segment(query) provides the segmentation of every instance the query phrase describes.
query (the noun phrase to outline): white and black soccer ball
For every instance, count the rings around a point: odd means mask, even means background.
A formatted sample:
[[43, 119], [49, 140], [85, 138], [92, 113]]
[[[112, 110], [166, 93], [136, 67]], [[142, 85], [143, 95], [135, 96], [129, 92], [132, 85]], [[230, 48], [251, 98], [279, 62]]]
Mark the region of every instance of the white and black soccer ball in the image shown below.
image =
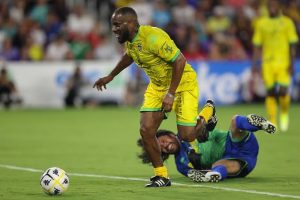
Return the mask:
[[68, 189], [69, 185], [69, 178], [67, 174], [63, 169], [56, 167], [52, 167], [48, 169], [42, 174], [40, 181], [40, 184], [44, 191], [46, 193], [50, 195], [58, 195], [62, 194]]

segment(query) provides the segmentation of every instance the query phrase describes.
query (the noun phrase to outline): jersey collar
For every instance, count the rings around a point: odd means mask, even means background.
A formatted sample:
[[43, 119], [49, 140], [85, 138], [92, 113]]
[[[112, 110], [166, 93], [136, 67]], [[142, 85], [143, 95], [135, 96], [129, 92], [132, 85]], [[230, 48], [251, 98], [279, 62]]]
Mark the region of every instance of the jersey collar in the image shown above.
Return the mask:
[[131, 43], [135, 42], [140, 31], [140, 25], [138, 29], [138, 30], [132, 40]]

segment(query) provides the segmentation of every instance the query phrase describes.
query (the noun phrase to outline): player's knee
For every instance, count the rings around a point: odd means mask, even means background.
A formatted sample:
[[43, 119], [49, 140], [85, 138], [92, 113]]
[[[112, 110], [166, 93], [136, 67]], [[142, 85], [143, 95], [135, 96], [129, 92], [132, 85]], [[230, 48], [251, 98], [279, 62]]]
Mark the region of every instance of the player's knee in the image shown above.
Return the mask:
[[278, 96], [284, 96], [288, 94], [288, 88], [286, 87], [280, 87], [279, 90], [278, 94], [280, 95]]
[[274, 86], [273, 88], [268, 89], [267, 91], [267, 95], [270, 96], [274, 96], [275, 98], [276, 94], [276, 90]]
[[150, 138], [148, 137], [152, 138], [155, 137], [156, 133], [156, 130], [154, 129], [150, 126], [145, 124], [146, 125], [141, 125], [140, 130], [140, 134], [143, 139]]
[[195, 140], [196, 139], [193, 134], [185, 132], [181, 133], [180, 134], [180, 138], [185, 141], [187, 142], [191, 142]]

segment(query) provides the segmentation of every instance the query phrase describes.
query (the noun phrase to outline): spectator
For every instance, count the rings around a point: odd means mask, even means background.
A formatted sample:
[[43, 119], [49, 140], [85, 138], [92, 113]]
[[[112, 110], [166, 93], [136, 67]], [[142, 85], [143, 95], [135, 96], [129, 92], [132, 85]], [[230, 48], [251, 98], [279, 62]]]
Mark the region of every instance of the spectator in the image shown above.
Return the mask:
[[30, 13], [30, 17], [31, 19], [40, 23], [40, 25], [44, 25], [46, 21], [47, 16], [49, 9], [48, 5], [46, 0], [37, 0], [37, 3], [33, 8]]
[[139, 21], [141, 25], [148, 25], [152, 23], [153, 9], [153, 4], [148, 2], [145, 0], [137, 0], [129, 5], [129, 6], [137, 11], [138, 18], [139, 16]]
[[7, 38], [4, 40], [3, 47], [0, 52], [0, 58], [1, 58], [5, 60], [14, 61], [16, 61], [20, 59], [20, 54], [18, 49], [12, 46], [12, 42], [10, 38]]
[[80, 91], [82, 87], [88, 83], [84, 78], [80, 67], [80, 63], [76, 63], [76, 66], [74, 72], [69, 78], [66, 84], [67, 92], [66, 91], [65, 102], [65, 106], [70, 107], [74, 107], [78, 104], [81, 104], [83, 100], [83, 99], [80, 98]]
[[74, 59], [78, 60], [87, 59], [91, 59], [92, 57], [92, 48], [90, 44], [83, 35], [77, 34], [79, 35], [75, 35], [73, 41], [71, 41], [70, 45], [71, 51], [74, 57]]
[[109, 59], [118, 58], [120, 57], [120, 53], [119, 53], [115, 44], [115, 42], [112, 42], [110, 37], [103, 35], [101, 44], [100, 44], [95, 48], [94, 53], [94, 58], [99, 59]]
[[77, 6], [74, 6], [73, 10], [67, 19], [67, 30], [70, 37], [72, 39], [78, 35], [86, 36], [92, 29], [94, 27], [95, 23], [94, 19], [89, 15], [85, 13], [83, 9], [80, 5], [75, 5]]
[[179, 26], [176, 26], [175, 29], [175, 33], [174, 31], [175, 35], [174, 40], [179, 49], [185, 50], [188, 42], [189, 37], [187, 28], [183, 25]]
[[32, 20], [28, 18], [25, 18], [18, 28], [16, 35], [13, 39], [13, 46], [17, 47], [20, 51], [26, 45], [26, 41], [30, 34], [31, 27], [32, 21]]
[[22, 59], [26, 60], [35, 61], [39, 61], [43, 59], [44, 55], [43, 47], [40, 44], [36, 43], [35, 42], [32, 37], [28, 37], [26, 41], [26, 43], [25, 47], [22, 48]]
[[11, 38], [15, 37], [15, 36], [17, 32], [17, 25], [13, 19], [9, 18], [6, 21], [5, 19], [2, 27], [2, 30], [5, 34], [6, 36]]
[[31, 30], [30, 32], [30, 36], [33, 40], [33, 44], [34, 43], [43, 47], [46, 43], [46, 36], [44, 30], [43, 31], [39, 23], [35, 21], [32, 24]]
[[204, 52], [201, 48], [201, 44], [199, 40], [198, 41], [198, 36], [197, 32], [195, 28], [190, 28], [188, 32], [189, 32], [189, 38], [188, 43], [186, 48], [183, 52], [184, 56], [189, 60], [201, 60], [205, 59], [206, 56]]
[[234, 35], [226, 35], [222, 33], [218, 33], [214, 35], [214, 36], [212, 44], [210, 46], [209, 58], [213, 60], [242, 60], [247, 58], [247, 56], [242, 46], [239, 42]]
[[236, 15], [234, 19], [233, 24], [234, 28], [236, 29], [235, 32], [237, 38], [240, 42], [245, 50], [247, 51], [248, 55], [250, 55], [252, 51], [252, 35], [253, 33], [251, 25], [251, 21], [247, 18], [241, 10], [237, 10]]
[[14, 82], [10, 76], [9, 75], [6, 68], [4, 67], [3, 67], [0, 72], [0, 103], [3, 103], [6, 109], [10, 107], [12, 103], [21, 103], [21, 101], [22, 101], [17, 92], [16, 86]]
[[46, 22], [44, 26], [44, 30], [47, 38], [47, 42], [49, 42], [55, 39], [56, 35], [57, 35], [61, 32], [62, 28], [62, 23], [59, 19], [57, 14], [54, 12], [49, 12], [47, 16], [47, 18]]
[[162, 1], [158, 0], [155, 0], [154, 5], [154, 10], [152, 15], [152, 19], [153, 25], [161, 28], [165, 28], [166, 27], [169, 22], [170, 24], [171, 18], [171, 14], [167, 8], [166, 4]]
[[195, 8], [191, 6], [187, 3], [187, 0], [179, 0], [178, 5], [174, 6], [172, 10], [172, 14], [174, 18], [174, 20], [177, 24], [182, 25], [192, 26], [194, 24], [195, 18]]
[[12, 19], [19, 24], [21, 24], [23, 19], [24, 19], [25, 13], [25, 7], [26, 3], [25, 0], [19, 0], [14, 2], [16, 3], [14, 4], [13, 4], [9, 11], [9, 15], [11, 19]]
[[132, 71], [134, 75], [133, 76], [134, 78], [129, 79], [128, 83], [127, 84], [124, 100], [124, 104], [130, 106], [138, 106], [142, 105], [144, 93], [147, 87], [148, 81], [145, 76], [146, 76], [142, 70], [142, 69], [136, 66], [135, 66]]
[[63, 60], [68, 60], [73, 58], [73, 56], [70, 48], [68, 44], [65, 40], [63, 35], [62, 34], [58, 34], [48, 46], [46, 49], [46, 59], [49, 60], [56, 60], [54, 61]]
[[100, 23], [96, 23], [92, 30], [91, 31], [87, 36], [87, 39], [88, 41], [91, 45], [94, 50], [99, 44], [100, 44], [102, 39], [101, 38], [100, 34], [101, 30], [101, 26]]
[[214, 35], [216, 33], [220, 32], [224, 32], [229, 29], [230, 25], [231, 27], [231, 22], [230, 18], [226, 15], [224, 7], [220, 6], [218, 6], [214, 8], [213, 12], [213, 16], [209, 17], [207, 21], [207, 31], [210, 36]]

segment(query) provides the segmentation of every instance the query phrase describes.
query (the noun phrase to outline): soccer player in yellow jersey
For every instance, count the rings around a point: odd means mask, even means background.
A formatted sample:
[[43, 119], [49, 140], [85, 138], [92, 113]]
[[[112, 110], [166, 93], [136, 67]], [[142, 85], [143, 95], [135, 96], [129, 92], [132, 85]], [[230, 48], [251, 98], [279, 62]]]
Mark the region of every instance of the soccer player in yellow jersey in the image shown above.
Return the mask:
[[144, 102], [141, 108], [140, 132], [146, 153], [148, 154], [154, 169], [155, 176], [150, 179], [150, 183], [145, 187], [157, 187], [170, 186], [171, 182], [168, 176], [167, 169], [163, 164], [161, 157], [161, 151], [156, 137], [156, 133], [163, 119], [167, 117], [166, 113], [174, 109], [177, 119], [177, 128], [181, 138], [186, 141], [190, 142], [202, 136], [203, 132], [201, 126], [196, 126], [203, 120], [208, 121], [214, 113], [214, 107], [213, 103], [208, 102], [202, 111], [198, 115], [198, 86], [195, 72], [187, 62], [185, 58], [177, 47], [167, 34], [162, 30], [158, 28], [149, 26], [140, 26], [138, 20], [136, 12], [131, 7], [121, 7], [114, 11], [111, 19], [112, 29], [119, 43], [125, 43], [126, 52], [122, 57], [110, 74], [97, 80], [94, 85], [99, 90], [106, 89], [106, 85], [118, 74], [134, 62], [142, 68], [150, 78], [150, 82], [144, 95]]
[[252, 41], [254, 45], [253, 66], [254, 73], [255, 71], [256, 73], [259, 66], [259, 59], [262, 50], [262, 59], [261, 63], [262, 67], [262, 74], [266, 89], [267, 89], [267, 95], [265, 101], [268, 118], [272, 123], [277, 124], [277, 101], [279, 102], [280, 114], [280, 129], [285, 132], [288, 128], [288, 124], [289, 120], [288, 115], [288, 110], [290, 103], [289, 87], [293, 71], [293, 67], [296, 49], [294, 45], [298, 42], [298, 38], [295, 27], [292, 20], [280, 13], [280, 5], [279, 0], [269, 0], [267, 5], [269, 13], [269, 16], [263, 17], [256, 23], [253, 39]]

